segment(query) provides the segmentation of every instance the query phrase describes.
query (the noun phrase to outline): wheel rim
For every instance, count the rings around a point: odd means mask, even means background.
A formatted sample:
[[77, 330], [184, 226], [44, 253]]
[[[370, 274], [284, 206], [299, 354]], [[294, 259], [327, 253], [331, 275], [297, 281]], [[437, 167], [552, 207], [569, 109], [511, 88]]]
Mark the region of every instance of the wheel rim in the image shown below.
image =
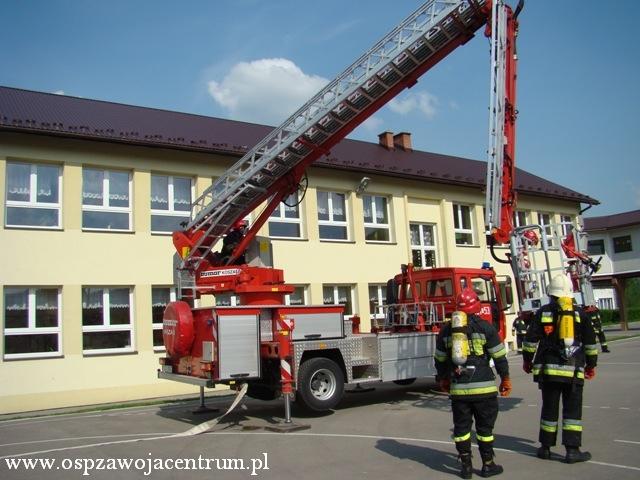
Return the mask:
[[316, 399], [321, 400], [327, 400], [333, 396], [337, 387], [337, 383], [335, 375], [329, 369], [320, 369], [314, 373], [311, 379], [310, 386], [311, 392]]

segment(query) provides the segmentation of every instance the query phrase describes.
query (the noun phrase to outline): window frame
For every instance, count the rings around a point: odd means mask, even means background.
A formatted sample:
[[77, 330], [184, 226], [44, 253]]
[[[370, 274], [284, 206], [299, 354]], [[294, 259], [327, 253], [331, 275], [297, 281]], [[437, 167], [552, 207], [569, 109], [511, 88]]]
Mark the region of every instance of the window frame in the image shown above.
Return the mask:
[[[570, 233], [572, 233], [574, 229], [574, 225], [573, 218], [571, 215], [561, 214], [560, 217], [560, 224], [562, 236], [566, 238], [569, 234]], [[571, 226], [571, 228], [568, 227]]]
[[[278, 239], [304, 239], [302, 217], [303, 205], [298, 192], [294, 192], [280, 202], [271, 214], [267, 222], [267, 227], [269, 238]], [[298, 229], [298, 236], [276, 235], [272, 235], [270, 229], [272, 223], [279, 223], [297, 225]], [[297, 217], [286, 217], [287, 205], [283, 202], [288, 200], [295, 196]]]
[[[130, 353], [135, 353], [135, 318], [134, 313], [135, 309], [134, 302], [134, 289], [130, 286], [111, 286], [107, 287], [99, 286], [92, 286], [82, 285], [82, 316], [84, 316], [84, 289], [102, 289], [102, 325], [84, 325], [81, 317], [82, 334], [89, 333], [115, 332], [126, 331], [130, 333], [130, 347], [94, 349], [85, 349], [84, 338], [82, 340], [82, 352], [84, 356], [89, 356], [109, 354]], [[110, 297], [110, 290], [128, 289], [129, 293], [129, 324], [116, 324], [112, 325], [110, 319], [110, 314], [111, 302], [106, 300]]]
[[[62, 333], [63, 328], [62, 321], [62, 288], [57, 286], [25, 287], [5, 285], [3, 291], [3, 360], [37, 359], [40, 358], [57, 358], [63, 356]], [[57, 351], [51, 352], [6, 353], [6, 345], [5, 340], [7, 336], [30, 335], [57, 335], [57, 341], [58, 347]], [[6, 312], [7, 308], [6, 297], [7, 289], [22, 290], [26, 289], [28, 292], [27, 315], [28, 323], [27, 327], [7, 328], [6, 323]], [[36, 312], [37, 308], [36, 297], [36, 290], [53, 290], [57, 290], [57, 327], [36, 327]]]
[[[291, 285], [294, 286], [296, 290], [298, 289], [302, 289], [302, 293], [303, 303], [301, 304], [294, 304], [297, 305], [309, 305], [308, 296], [308, 285]], [[286, 294], [285, 297], [285, 305], [292, 305], [291, 302], [291, 294]]]
[[[351, 313], [347, 313], [346, 307], [344, 313], [343, 318], [345, 320], [351, 319], [355, 314], [355, 299], [354, 295], [355, 291], [353, 285], [347, 284], [322, 284], [322, 289], [323, 305], [344, 305], [345, 307], [350, 303], [351, 307]], [[339, 301], [339, 288], [349, 288], [349, 298], [347, 304], [341, 304]], [[326, 303], [324, 293], [325, 288], [332, 288], [332, 293], [333, 303]]]
[[[605, 240], [601, 238], [602, 239], [589, 239], [587, 242], [587, 253], [590, 255], [605, 255], [606, 253], [606, 244]], [[596, 246], [601, 247], [601, 252], [596, 252], [592, 250], [592, 246]]]
[[[421, 268], [436, 268], [439, 263], [436, 230], [437, 224], [431, 223], [410, 222], [409, 227], [409, 240], [412, 262], [414, 257], [413, 254], [414, 251], [419, 251], [422, 264]], [[425, 245], [423, 241], [424, 239], [424, 227], [430, 227], [432, 235], [433, 242], [432, 246]], [[417, 245], [412, 242], [411, 226], [417, 226], [419, 231], [419, 236], [420, 244]], [[434, 258], [434, 266], [427, 266], [426, 257], [426, 252], [433, 252]]]
[[[528, 225], [528, 212], [525, 210], [515, 210], [513, 213], [513, 223], [516, 228]], [[520, 215], [522, 215], [522, 219], [521, 220]]]
[[[4, 220], [6, 228], [38, 229], [49, 230], [58, 230], [62, 229], [62, 220], [63, 176], [63, 166], [55, 164], [39, 163], [20, 161], [7, 161], [5, 167], [5, 216]], [[18, 225], [8, 223], [8, 208], [55, 210], [57, 211], [57, 225], [53, 226], [31, 225]], [[8, 171], [10, 165], [25, 165], [30, 167], [29, 180], [29, 201], [13, 200], [8, 199], [9, 191], [9, 176]], [[42, 202], [37, 200], [38, 190], [38, 179], [37, 170], [38, 166], [52, 167], [57, 169], [58, 173], [58, 180], [57, 184], [58, 194], [58, 198], [57, 202]]]
[[[392, 231], [391, 226], [392, 222], [391, 215], [391, 210], [392, 197], [381, 195], [366, 194], [362, 195], [363, 209], [363, 219], [365, 238], [366, 243], [388, 244], [393, 242]], [[377, 222], [377, 206], [376, 199], [380, 198], [385, 201], [387, 223]], [[373, 240], [367, 239], [367, 228], [381, 230], [386, 230], [388, 239], [386, 240]], [[368, 197], [371, 201], [370, 205], [372, 222], [367, 222], [366, 219], [365, 213], [367, 206], [365, 202]]]
[[[132, 194], [133, 190], [133, 177], [132, 172], [127, 170], [111, 169], [88, 166], [83, 166], [82, 171], [81, 201], [82, 219], [82, 231], [113, 232], [133, 232], [133, 206], [133, 198]], [[85, 227], [84, 222], [84, 212], [111, 213], [126, 213], [128, 216], [128, 229]], [[110, 194], [110, 173], [126, 173], [128, 176], [128, 207], [118, 207], [108, 205]], [[85, 185], [84, 174], [85, 170], [91, 170], [103, 172], [102, 189], [102, 205], [87, 205], [84, 203], [85, 193]]]
[[[633, 250], [632, 236], [629, 234], [625, 235], [614, 237], [612, 237], [613, 251], [614, 254], [622, 254], [634, 251]], [[620, 240], [625, 242], [628, 238], [628, 249], [623, 250], [619, 250], [620, 244]]]
[[[453, 203], [454, 235], [454, 241], [456, 246], [476, 246], [476, 238], [474, 230], [474, 226], [473, 205]], [[469, 221], [470, 229], [465, 229], [463, 220], [462, 213], [464, 207], [468, 208], [469, 216]], [[457, 236], [459, 234], [471, 236], [471, 243], [459, 243]], [[455, 227], [457, 221], [459, 226]]]
[[189, 205], [191, 206], [195, 197], [195, 182], [193, 177], [176, 175], [172, 175], [157, 173], [151, 173], [151, 190], [153, 183], [153, 177], [165, 177], [168, 179], [167, 192], [167, 204], [168, 208], [166, 210], [154, 208], [152, 207], [153, 197], [151, 193], [150, 200], [150, 209], [151, 225], [150, 230], [152, 234], [170, 234], [174, 232], [166, 230], [153, 230], [153, 216], [166, 217], [186, 218], [187, 222], [191, 219], [191, 207], [187, 210], [176, 210], [174, 206], [175, 198], [175, 179], [182, 179], [189, 180], [190, 184], [190, 194]]
[[[155, 305], [153, 301], [153, 293], [154, 289], [158, 289], [169, 290], [169, 302], [175, 302], [177, 299], [177, 290], [174, 286], [160, 285], [151, 285], [151, 303], [152, 337], [152, 344], [154, 341], [153, 336], [154, 332], [163, 329], [163, 322], [155, 322], [154, 320], [153, 309]], [[157, 352], [162, 352], [166, 351], [164, 345], [155, 345], [155, 342], [153, 345], [153, 350]]]
[[[384, 306], [386, 303], [386, 294], [387, 284], [371, 283], [368, 286], [368, 295], [369, 301], [370, 317], [374, 319], [385, 319]], [[373, 300], [371, 295], [372, 291], [372, 287], [375, 290], [377, 306], [372, 305]]]
[[[554, 214], [550, 212], [546, 212], [539, 211], [537, 214], [538, 224], [541, 228], [546, 233], [548, 245], [549, 248], [557, 248], [555, 240], [555, 235], [553, 222], [554, 218]], [[549, 223], [543, 223], [543, 216], [548, 216]]]
[[[316, 199], [318, 202], [318, 196], [322, 193], [328, 193], [327, 210], [329, 218], [328, 220], [323, 220], [319, 218], [320, 212], [317, 208], [317, 218], [319, 230], [318, 229], [319, 240], [329, 242], [349, 242], [351, 237], [349, 222], [349, 204], [347, 195], [348, 194], [329, 190], [317, 190], [316, 195]], [[345, 228], [346, 237], [337, 239], [328, 238], [322, 237], [320, 226], [328, 226], [341, 227]], [[333, 195], [341, 195], [344, 199], [344, 214], [345, 220], [334, 220]]]

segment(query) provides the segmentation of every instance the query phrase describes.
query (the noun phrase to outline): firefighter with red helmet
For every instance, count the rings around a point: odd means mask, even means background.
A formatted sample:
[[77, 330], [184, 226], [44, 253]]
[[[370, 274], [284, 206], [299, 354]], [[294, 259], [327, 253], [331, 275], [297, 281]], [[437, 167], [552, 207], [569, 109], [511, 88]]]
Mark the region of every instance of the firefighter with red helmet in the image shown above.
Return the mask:
[[526, 373], [532, 373], [542, 392], [542, 404], [539, 435], [540, 446], [536, 455], [542, 459], [549, 459], [551, 455], [550, 448], [556, 444], [560, 401], [562, 397], [562, 443], [566, 449], [565, 462], [572, 463], [588, 461], [591, 457], [590, 452], [580, 452], [582, 429], [582, 402], [584, 379], [594, 379], [597, 362], [597, 349], [595, 333], [591, 322], [582, 309], [574, 305], [571, 281], [564, 275], [560, 274], [553, 278], [548, 289], [548, 294], [551, 299], [550, 303], [541, 307], [531, 321], [523, 346], [523, 368]]
[[[497, 394], [507, 397], [512, 388], [509, 376], [509, 367], [506, 357], [507, 351], [494, 326], [478, 317], [482, 305], [477, 294], [470, 288], [465, 288], [457, 298], [458, 311], [453, 313], [451, 322], [446, 323], [437, 338], [434, 358], [441, 390], [448, 392], [451, 399], [454, 427], [454, 439], [461, 463], [460, 477], [467, 479], [472, 478], [471, 443], [471, 428], [475, 418], [476, 436], [483, 464], [481, 472], [482, 477], [489, 477], [503, 473], [503, 467], [494, 462], [493, 438], [493, 429], [498, 413]], [[490, 359], [493, 359], [496, 370], [501, 378], [500, 387], [496, 386], [494, 373], [490, 365]]]

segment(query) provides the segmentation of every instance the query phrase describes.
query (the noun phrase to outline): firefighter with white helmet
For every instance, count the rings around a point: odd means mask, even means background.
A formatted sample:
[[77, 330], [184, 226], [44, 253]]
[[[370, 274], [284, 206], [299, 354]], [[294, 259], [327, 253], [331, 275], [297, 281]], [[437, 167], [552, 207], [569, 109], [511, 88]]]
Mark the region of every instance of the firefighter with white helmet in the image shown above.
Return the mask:
[[595, 333], [591, 321], [587, 318], [582, 309], [574, 305], [571, 281], [564, 275], [560, 274], [553, 278], [547, 292], [552, 300], [537, 311], [529, 326], [523, 347], [523, 368], [527, 374], [533, 372], [534, 378], [542, 392], [542, 406], [539, 435], [540, 447], [537, 452], [537, 456], [542, 459], [549, 459], [551, 455], [550, 448], [555, 446], [558, 428], [560, 398], [562, 398], [562, 443], [566, 449], [565, 462], [572, 463], [588, 461], [591, 457], [591, 453], [580, 451], [582, 427], [582, 399], [584, 379], [594, 379], [597, 360], [597, 349]]
[[[485, 478], [503, 473], [503, 467], [494, 463], [493, 430], [498, 413], [497, 393], [507, 397], [511, 391], [511, 385], [505, 347], [492, 324], [483, 320], [478, 315], [481, 305], [478, 295], [470, 288], [465, 288], [457, 298], [458, 311], [452, 313], [452, 320], [443, 327], [438, 336], [436, 343], [435, 362], [441, 390], [449, 392], [452, 404], [454, 428], [454, 439], [461, 463], [460, 477], [468, 479], [472, 477], [471, 446], [471, 427], [475, 418], [476, 436], [483, 464], [481, 474]], [[496, 385], [494, 373], [490, 365], [490, 359], [494, 360], [495, 367], [502, 380], [499, 389]]]

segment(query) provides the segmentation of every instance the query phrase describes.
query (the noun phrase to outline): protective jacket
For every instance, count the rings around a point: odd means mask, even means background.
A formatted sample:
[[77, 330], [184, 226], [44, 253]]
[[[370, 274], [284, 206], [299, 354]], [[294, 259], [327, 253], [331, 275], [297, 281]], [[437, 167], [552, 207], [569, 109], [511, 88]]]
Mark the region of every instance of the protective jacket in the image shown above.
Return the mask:
[[525, 322], [522, 318], [518, 317], [513, 323], [512, 328], [512, 332], [515, 336], [515, 334], [520, 335], [525, 335], [527, 330], [527, 326]]
[[450, 323], [445, 324], [436, 339], [435, 363], [439, 378], [451, 378], [450, 395], [453, 399], [459, 398], [471, 399], [497, 396], [498, 390], [495, 381], [495, 376], [489, 362], [490, 358], [494, 360], [495, 368], [501, 378], [509, 375], [508, 363], [506, 357], [506, 349], [493, 326], [472, 313], [468, 316], [467, 333], [467, 339], [469, 343], [469, 355], [466, 364], [459, 368], [452, 362], [452, 328]]
[[574, 329], [574, 342], [568, 349], [559, 334], [560, 329], [559, 320], [563, 313], [556, 301], [552, 301], [538, 310], [532, 320], [523, 344], [523, 360], [533, 364], [534, 381], [540, 383], [548, 381], [574, 383], [580, 385], [584, 384], [584, 367], [597, 367], [597, 353], [596, 336], [591, 322], [581, 308], [575, 306], [573, 311]]

